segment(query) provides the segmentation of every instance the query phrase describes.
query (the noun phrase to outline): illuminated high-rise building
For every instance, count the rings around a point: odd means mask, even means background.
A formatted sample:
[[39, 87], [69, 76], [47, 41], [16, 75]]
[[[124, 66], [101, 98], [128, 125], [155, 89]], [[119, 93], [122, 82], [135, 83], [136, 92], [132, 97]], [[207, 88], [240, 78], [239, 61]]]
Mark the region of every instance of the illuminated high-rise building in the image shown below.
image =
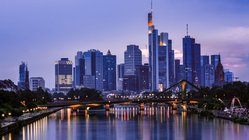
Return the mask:
[[61, 60], [57, 61], [55, 64], [55, 90], [56, 92], [60, 92], [66, 94], [72, 87], [72, 61], [71, 61], [67, 58], [61, 58]]
[[185, 68], [186, 73], [184, 78], [190, 82], [194, 83], [195, 85], [200, 86], [201, 80], [201, 67], [200, 62], [201, 60], [200, 55], [201, 53], [200, 44], [198, 44], [196, 43], [194, 38], [192, 38], [188, 35], [183, 38], [183, 64]]
[[106, 91], [116, 90], [116, 55], [112, 55], [109, 49], [107, 53], [107, 54], [103, 56], [103, 89]]
[[158, 64], [159, 66], [158, 55], [159, 43], [158, 34], [158, 30], [156, 29], [155, 28], [153, 23], [152, 10], [151, 11], [148, 15], [148, 35], [149, 53], [149, 82], [150, 90], [155, 91], [159, 89], [159, 73]]
[[[153, 21], [152, 10], [150, 11], [148, 15], [148, 34], [149, 54], [149, 82], [150, 90], [153, 91], [158, 91], [160, 87], [161, 88], [168, 88], [170, 84], [171, 81], [173, 85], [174, 79], [174, 60], [173, 58], [174, 56], [172, 48], [172, 41], [168, 39], [168, 33], [162, 33], [158, 36], [158, 31], [155, 27], [153, 23]], [[171, 66], [171, 69], [168, 67]], [[170, 78], [169, 74], [170, 75], [172, 76]]]
[[27, 63], [26, 65], [23, 61], [19, 67], [19, 75], [18, 88], [22, 90], [29, 89], [29, 73]]
[[123, 85], [124, 71], [124, 64], [122, 63], [123, 64], [119, 64], [118, 67], [118, 80], [117, 78], [118, 82], [117, 81], [118, 85], [117, 89], [119, 90], [123, 90]]
[[208, 55], [205, 55], [201, 56], [201, 86], [205, 86], [205, 73], [207, 72], [205, 72], [207, 64], [208, 66], [209, 64], [209, 56]]
[[123, 90], [132, 91], [137, 91], [139, 89], [138, 86], [138, 80], [136, 74], [136, 70], [137, 66], [141, 66], [142, 64], [142, 53], [140, 49], [139, 50], [139, 46], [135, 45], [129, 45], [128, 44], [127, 49], [124, 54], [124, 69], [123, 86]]
[[136, 71], [136, 66], [138, 66], [142, 65], [142, 53], [140, 49], [139, 50], [139, 46], [135, 45], [129, 45], [128, 44], [127, 49], [124, 54], [124, 75], [135, 75]]
[[174, 50], [172, 48], [172, 40], [168, 40], [168, 47], [169, 53], [168, 51], [169, 56], [168, 54], [169, 60], [168, 58], [169, 62], [169, 84], [171, 87], [174, 83], [175, 85], [176, 80], [175, 79], [175, 57]]
[[103, 89], [103, 53], [97, 50], [93, 49], [92, 49], [88, 51], [83, 53], [84, 59], [84, 64], [85, 66], [83, 79], [84, 87], [90, 88], [94, 88], [94, 89], [102, 91]]
[[74, 87], [79, 88], [83, 86], [83, 77], [85, 73], [85, 63], [83, 55], [84, 54], [80, 51], [78, 51], [76, 57], [75, 55], [75, 60], [74, 75], [74, 80], [73, 78], [74, 83]]

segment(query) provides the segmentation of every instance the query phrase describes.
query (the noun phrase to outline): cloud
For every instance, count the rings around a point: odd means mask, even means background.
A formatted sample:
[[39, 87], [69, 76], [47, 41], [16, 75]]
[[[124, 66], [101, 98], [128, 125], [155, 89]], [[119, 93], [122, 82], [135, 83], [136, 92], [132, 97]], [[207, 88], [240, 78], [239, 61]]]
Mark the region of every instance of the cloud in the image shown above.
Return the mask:
[[174, 49], [175, 55], [175, 59], [179, 59], [182, 60], [183, 55], [182, 51], [178, 50], [179, 49]]
[[204, 50], [206, 50], [203, 52], [209, 52], [210, 54], [214, 54], [213, 50], [217, 51], [214, 53], [216, 54], [220, 53], [222, 57], [222, 62], [224, 66], [224, 68], [229, 69], [230, 69], [243, 80], [247, 80], [248, 82], [249, 76], [245, 74], [249, 65], [249, 27], [247, 26], [237, 26], [235, 27], [228, 27], [224, 28], [214, 31], [207, 33], [210, 35], [207, 35], [205, 41], [203, 41], [203, 46], [205, 46]]

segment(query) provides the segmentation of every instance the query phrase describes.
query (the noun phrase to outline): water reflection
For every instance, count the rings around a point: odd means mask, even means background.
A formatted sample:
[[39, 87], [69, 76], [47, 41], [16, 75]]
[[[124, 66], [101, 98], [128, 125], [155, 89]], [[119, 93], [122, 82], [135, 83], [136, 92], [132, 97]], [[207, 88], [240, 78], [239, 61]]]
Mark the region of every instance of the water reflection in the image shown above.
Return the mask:
[[186, 140], [190, 139], [199, 140], [208, 140], [213, 139], [222, 140], [245, 139], [249, 139], [249, 133], [248, 135], [249, 126], [236, 124], [230, 121], [219, 119], [212, 119], [189, 114], [186, 112], [179, 112], [173, 111], [168, 107], [161, 106], [159, 107], [145, 107], [145, 111], [141, 111], [137, 108], [117, 108], [113, 109], [109, 112], [99, 112], [96, 114], [87, 114], [84, 112], [74, 112], [70, 109], [63, 109], [51, 115], [24, 127], [19, 130], [8, 134], [2, 137], [2, 140], [14, 140], [18, 139], [29, 140], [58, 140], [56, 139], [65, 140], [88, 139], [115, 140], [140, 139], [145, 140], [162, 140], [160, 139], [170, 140], [174, 139], [181, 140]]

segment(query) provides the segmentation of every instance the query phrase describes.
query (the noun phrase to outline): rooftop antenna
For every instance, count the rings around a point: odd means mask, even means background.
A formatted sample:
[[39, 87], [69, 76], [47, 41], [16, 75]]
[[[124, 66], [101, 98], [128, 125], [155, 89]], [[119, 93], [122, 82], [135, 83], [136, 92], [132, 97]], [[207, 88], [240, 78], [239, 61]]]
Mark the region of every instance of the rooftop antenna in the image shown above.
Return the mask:
[[186, 28], [187, 36], [189, 36], [188, 33], [188, 24], [186, 24]]
[[153, 10], [153, 0], [151, 0], [151, 13]]

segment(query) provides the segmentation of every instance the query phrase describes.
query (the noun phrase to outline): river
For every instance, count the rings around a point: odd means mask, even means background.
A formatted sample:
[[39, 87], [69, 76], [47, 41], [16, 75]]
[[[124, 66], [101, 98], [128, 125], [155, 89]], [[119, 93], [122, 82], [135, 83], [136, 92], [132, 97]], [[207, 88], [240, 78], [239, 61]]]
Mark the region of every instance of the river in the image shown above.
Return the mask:
[[249, 140], [249, 126], [237, 124], [230, 121], [216, 118], [212, 118], [202, 117], [195, 114], [190, 114], [186, 112], [179, 113], [171, 110], [166, 107], [149, 107], [144, 111], [139, 111], [134, 108], [126, 109], [116, 109], [115, 111], [98, 113], [96, 114], [89, 114], [74, 112], [70, 109], [63, 109], [44, 118], [8, 134], [2, 136], [2, 140]]

